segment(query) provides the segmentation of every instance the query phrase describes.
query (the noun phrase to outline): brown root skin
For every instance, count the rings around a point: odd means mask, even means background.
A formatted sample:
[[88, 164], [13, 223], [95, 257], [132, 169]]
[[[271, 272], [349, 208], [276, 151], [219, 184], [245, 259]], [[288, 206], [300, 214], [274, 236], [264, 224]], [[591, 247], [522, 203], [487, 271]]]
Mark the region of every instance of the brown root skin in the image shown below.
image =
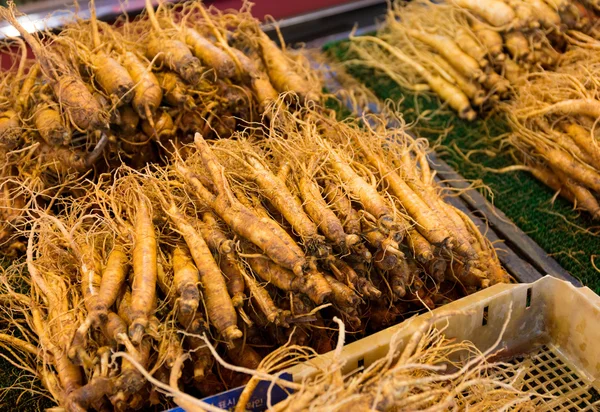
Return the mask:
[[200, 81], [203, 74], [203, 70], [199, 60], [192, 55], [186, 44], [178, 40], [165, 38], [152, 35], [146, 45], [146, 54], [149, 59], [155, 59], [160, 63], [162, 63], [180, 75], [182, 79], [192, 85], [197, 85]]
[[450, 65], [462, 75], [470, 80], [485, 81], [485, 75], [481, 70], [478, 62], [469, 55], [461, 50], [453, 40], [444, 36], [421, 32], [417, 30], [407, 29], [407, 33], [411, 36], [429, 46], [446, 59]]
[[446, 81], [440, 77], [431, 75], [427, 78], [427, 82], [432, 90], [437, 94], [438, 94], [442, 101], [445, 102], [453, 109], [457, 112], [460, 118], [470, 121], [474, 121], [477, 116], [476, 112], [472, 108], [466, 95], [457, 87]]
[[175, 135], [176, 129], [172, 118], [167, 111], [159, 110], [153, 117], [152, 121], [145, 119], [141, 122], [142, 129], [147, 136], [158, 141], [163, 141], [170, 140]]
[[512, 7], [515, 12], [516, 18], [516, 24], [511, 25], [515, 29], [526, 29], [528, 28], [535, 29], [540, 27], [540, 23], [537, 21], [536, 17], [533, 12], [531, 5], [525, 2], [518, 0], [510, 0], [506, 2]]
[[117, 107], [130, 102], [134, 95], [131, 91], [135, 85], [134, 81], [126, 69], [116, 60], [104, 52], [100, 52], [90, 54], [91, 62], [94, 72], [96, 80], [104, 91], [109, 95], [112, 101]]
[[95, 377], [85, 385], [72, 392], [67, 399], [67, 410], [81, 412], [86, 411], [93, 405], [101, 401], [104, 396], [110, 396], [114, 393], [115, 387], [113, 378], [105, 377]]
[[357, 312], [357, 308], [360, 302], [360, 298], [347, 286], [331, 276], [326, 275], [324, 276], [332, 291], [330, 298], [341, 310], [352, 316], [356, 316]]
[[196, 108], [196, 105], [192, 96], [188, 94], [186, 86], [180, 78], [174, 72], [158, 72], [156, 75], [159, 82], [163, 90], [164, 100], [166, 103], [174, 107], [179, 107], [188, 110], [192, 110]]
[[509, 32], [504, 35], [505, 45], [508, 50], [510, 54], [512, 59], [516, 61], [525, 60], [529, 57], [531, 51], [529, 47], [529, 41], [522, 32], [516, 31], [512, 31], [514, 32]]
[[562, 171], [567, 176], [578, 182], [584, 186], [589, 188], [596, 192], [600, 192], [600, 174], [587, 165], [584, 165], [578, 161], [565, 151], [558, 149], [549, 149], [542, 145], [536, 148], [544, 156], [548, 163], [553, 169]]
[[122, 286], [125, 282], [126, 276], [129, 271], [129, 258], [122, 248], [116, 246], [110, 253], [105, 267], [103, 271], [97, 299], [96, 298], [95, 304], [92, 308], [92, 313], [96, 313], [99, 319], [103, 320], [107, 314], [108, 310], [116, 301]]
[[52, 84], [54, 92], [59, 102], [62, 106], [71, 122], [80, 130], [87, 130], [108, 129], [108, 117], [103, 108], [89, 91], [81, 79], [73, 76], [65, 75]]
[[244, 279], [238, 262], [232, 254], [227, 254], [220, 259], [219, 266], [221, 270], [227, 279], [227, 288], [232, 300], [234, 307], [238, 308], [242, 308], [246, 296], [244, 292], [245, 286]]
[[591, 214], [593, 218], [597, 220], [600, 219], [600, 206], [594, 195], [586, 188], [569, 178], [563, 173], [557, 170], [554, 171], [560, 180], [564, 188], [571, 193], [576, 201], [577, 207], [583, 209]]
[[407, 238], [407, 242], [409, 247], [412, 251], [416, 259], [421, 263], [426, 263], [434, 259], [434, 254], [432, 245], [419, 233], [415, 230], [410, 230]]
[[234, 245], [232, 240], [228, 238], [219, 225], [216, 217], [211, 213], [204, 213], [202, 216], [202, 223], [199, 225], [201, 233], [207, 244], [213, 253], [226, 255], [232, 253], [234, 250]]
[[540, 166], [531, 166], [527, 169], [533, 176], [552, 189], [557, 192], [566, 199], [573, 203], [575, 202], [575, 197], [573, 193], [568, 190], [568, 188], [564, 187], [561, 181], [551, 169]]
[[81, 387], [82, 379], [81, 368], [71, 362], [65, 354], [59, 351], [58, 353], [53, 353], [54, 357], [54, 366], [57, 372], [62, 389], [67, 398], [74, 391]]
[[302, 292], [306, 294], [314, 303], [318, 305], [323, 303], [327, 297], [329, 297], [332, 292], [332, 288], [322, 274], [315, 269], [311, 269], [300, 279]]
[[0, 114], [0, 149], [4, 149], [6, 152], [16, 148], [21, 140], [22, 130], [17, 112], [13, 110], [6, 110]]
[[502, 61], [505, 57], [503, 53], [503, 41], [502, 37], [498, 32], [487, 27], [476, 19], [471, 20], [471, 26], [475, 34], [479, 40], [484, 46], [487, 52], [498, 61]]
[[[126, 402], [129, 396], [140, 391], [146, 382], [145, 378], [143, 376], [131, 363], [124, 359], [123, 360], [121, 366], [121, 372], [116, 381], [114, 395], [110, 397], [113, 404], [117, 402]], [[147, 369], [152, 345], [149, 338], [144, 338], [137, 347], [138, 351], [136, 355], [132, 355], [138, 363]]]
[[250, 296], [259, 309], [264, 315], [268, 322], [274, 323], [277, 325], [281, 325], [284, 327], [288, 327], [288, 326], [284, 319], [285, 313], [275, 305], [267, 290], [259, 285], [252, 275], [244, 274], [245, 282], [250, 293]]
[[352, 206], [350, 199], [343, 194], [341, 190], [328, 180], [325, 185], [325, 195], [330, 207], [338, 214], [344, 225], [345, 232], [351, 235], [361, 235], [361, 226], [360, 215]]
[[491, 25], [496, 27], [507, 26], [514, 23], [516, 18], [514, 10], [506, 3], [500, 0], [493, 0], [483, 3], [477, 0], [453, 0], [453, 3], [472, 12], [485, 20]]
[[400, 251], [398, 243], [392, 236], [383, 234], [383, 233], [376, 229], [366, 227], [366, 224], [364, 229], [363, 235], [366, 240], [371, 246], [388, 254], [394, 255], [400, 259], [404, 258], [404, 254]]
[[152, 73], [150, 64], [146, 64], [141, 60], [132, 52], [125, 52], [122, 56], [124, 66], [127, 70], [134, 82], [134, 95], [131, 103], [133, 108], [141, 118], [147, 119], [149, 114], [154, 114], [161, 103], [163, 96], [162, 90], [156, 76]]
[[360, 146], [368, 161], [377, 169], [379, 173], [388, 184], [391, 192], [396, 196], [408, 213], [415, 220], [417, 230], [432, 244], [438, 246], [448, 245], [455, 248], [455, 239], [447, 230], [439, 219], [427, 205], [407, 184], [394, 170], [373, 152], [369, 150], [365, 144], [359, 141]]
[[198, 309], [200, 300], [198, 285], [200, 281], [198, 270], [194, 265], [188, 250], [178, 246], [174, 249], [172, 258], [173, 272], [173, 285], [179, 294], [178, 303], [179, 310], [185, 314], [192, 314]]
[[195, 143], [202, 156], [204, 165], [209, 172], [217, 191], [217, 195], [210, 193], [194, 175], [193, 173], [181, 165], [177, 166], [178, 170], [193, 187], [200, 198], [209, 204], [212, 208], [235, 233], [249, 240], [263, 251], [275, 262], [293, 271], [297, 276], [301, 276], [307, 266], [307, 261], [301, 249], [272, 219], [261, 217], [239, 202], [234, 196], [228, 183], [224, 177], [224, 170], [206, 142], [200, 134], [196, 134]]
[[543, 28], [548, 29], [555, 29], [560, 27], [561, 21], [559, 14], [554, 11], [545, 1], [541, 0], [528, 0], [528, 3], [532, 8], [537, 20], [539, 21]]
[[234, 365], [241, 366], [250, 369], [258, 369], [261, 362], [262, 358], [253, 348], [246, 344], [241, 340], [237, 340], [233, 342], [233, 346], [228, 349], [227, 353], [229, 357], [232, 361]]
[[448, 262], [442, 257], [438, 257], [431, 260], [425, 264], [425, 268], [427, 273], [439, 284], [443, 283], [445, 280], [445, 275], [447, 268]]
[[179, 210], [176, 205], [172, 204], [165, 210], [183, 237], [188, 247], [193, 260], [199, 272], [204, 292], [205, 304], [209, 320], [226, 340], [232, 341], [241, 337], [242, 333], [237, 326], [237, 314], [227, 290], [226, 282], [207, 245], [202, 237]]
[[118, 316], [125, 321], [127, 325], [131, 324], [133, 319], [131, 312], [131, 291], [127, 288], [120, 293], [117, 309]]
[[[206, 130], [206, 121], [202, 117], [201, 113], [197, 111], [185, 111], [181, 116], [177, 125], [180, 131], [186, 134], [194, 133], [198, 130]], [[180, 149], [181, 155], [184, 156], [188, 152], [192, 152], [191, 148], [187, 147]]]
[[309, 248], [316, 252], [319, 257], [321, 252], [324, 241], [323, 237], [318, 234], [317, 226], [308, 216], [304, 211], [298, 198], [291, 193], [285, 183], [258, 160], [252, 156], [248, 156], [247, 161], [252, 171], [252, 175], [253, 179], [262, 190], [263, 195], [284, 217], [298, 235]]
[[215, 217], [212, 213], [205, 213], [203, 216], [203, 223], [199, 228], [210, 250], [219, 257], [218, 262], [221, 270], [225, 276], [227, 281], [227, 289], [231, 297], [234, 307], [238, 308], [242, 307], [245, 299], [245, 289], [244, 278], [240, 264], [235, 255], [233, 241], [228, 238], [219, 226]]
[[7, 7], [0, 10], [1, 15], [16, 28], [31, 48], [45, 75], [49, 77], [49, 82], [57, 99], [69, 120], [80, 130], [108, 129], [108, 116], [92, 95], [85, 84], [79, 76], [73, 73], [69, 66], [57, 62], [58, 56], [46, 54], [41, 41], [32, 35], [20, 24], [15, 16], [14, 2]]
[[280, 92], [285, 92], [290, 91], [294, 92], [299, 96], [307, 100], [318, 100], [307, 81], [303, 78], [295, 71], [287, 57], [265, 33], [259, 30], [257, 34], [257, 39], [260, 47], [262, 60], [266, 68], [273, 86]]
[[451, 77], [458, 88], [471, 100], [474, 105], [479, 106], [485, 102], [486, 94], [479, 84], [466, 78], [458, 72], [441, 57], [437, 55], [433, 55], [434, 59], [437, 65], [441, 67], [446, 74]]
[[475, 267], [469, 266], [465, 266], [461, 263], [457, 261], [453, 261], [447, 268], [446, 277], [455, 280], [468, 290], [474, 289], [475, 290], [489, 286], [490, 282], [485, 273]]
[[292, 291], [305, 293], [314, 303], [321, 304], [331, 292], [331, 289], [321, 273], [312, 270], [304, 274], [303, 277], [297, 277], [290, 271], [278, 265], [269, 259], [262, 257], [246, 257], [246, 260], [250, 265], [253, 271], [262, 279], [267, 282], [271, 283], [276, 287], [285, 291]]
[[152, 220], [153, 216], [147, 200], [141, 199], [137, 200], [134, 228], [133, 270], [133, 275], [131, 301], [131, 323], [129, 327], [129, 335], [132, 341], [137, 344], [141, 342], [145, 330], [148, 325], [148, 319], [152, 312], [155, 299], [157, 276], [157, 240]]
[[82, 173], [88, 170], [92, 166], [92, 162], [90, 160], [91, 154], [86, 155], [78, 151], [63, 147], [51, 146], [45, 143], [40, 143], [38, 150], [38, 153], [41, 160], [45, 167], [54, 167], [57, 171], [64, 172], [75, 172]]
[[361, 294], [368, 298], [378, 299], [381, 295], [381, 291], [374, 287], [368, 279], [359, 276], [349, 265], [339, 258], [329, 257], [327, 260], [327, 267], [336, 278], [339, 281], [347, 285], [351, 285]]
[[520, 65], [511, 59], [506, 59], [503, 64], [504, 64], [504, 76], [510, 83], [514, 85], [520, 80], [522, 75], [522, 71]]
[[597, 145], [590, 141], [591, 137], [590, 132], [586, 129], [578, 124], [574, 123], [570, 123], [562, 126], [566, 132], [573, 140], [582, 152], [583, 151], [592, 158], [592, 163], [596, 168], [600, 167], [600, 150]]
[[382, 196], [378, 193], [376, 189], [368, 183], [347, 164], [343, 161], [341, 156], [328, 144], [325, 145], [329, 148], [330, 158], [329, 160], [332, 167], [338, 174], [340, 178], [352, 193], [359, 198], [364, 209], [382, 223], [382, 227], [388, 231], [396, 231], [398, 228], [393, 219], [394, 214], [390, 206]]
[[468, 54], [479, 63], [479, 66], [483, 68], [487, 67], [489, 63], [486, 57], [486, 52], [465, 28], [457, 28], [456, 34], [455, 41], [460, 48], [463, 52]]
[[109, 312], [107, 315], [106, 320], [100, 324], [104, 336], [111, 340], [111, 343], [114, 344], [121, 343], [121, 336], [127, 333], [127, 326], [123, 320], [117, 314], [113, 312]]
[[189, 28], [183, 28], [183, 35], [185, 42], [191, 49], [195, 56], [208, 66], [215, 70], [217, 77], [226, 79], [234, 77], [236, 74], [236, 68], [235, 63], [228, 54], [209, 40], [193, 29]]
[[571, 99], [565, 100], [547, 106], [541, 109], [535, 110], [522, 114], [517, 115], [520, 118], [529, 118], [540, 115], [557, 114], [575, 116], [580, 115], [587, 116], [594, 120], [600, 117], [600, 101], [593, 99]]
[[253, 54], [249, 57], [239, 50], [232, 48], [230, 49], [236, 56], [242, 67], [242, 71], [250, 77], [250, 84], [256, 96], [261, 111], [264, 112], [270, 104], [278, 99], [279, 94], [271, 82], [262, 64], [260, 64], [260, 58], [257, 54]]
[[[231, 47], [230, 50], [237, 58], [241, 68], [241, 74], [242, 80], [248, 80], [248, 78], [256, 77], [260, 75], [261, 70], [260, 57], [255, 53], [249, 56], [242, 51], [238, 49]], [[262, 74], [266, 76], [266, 72]]]
[[56, 146], [61, 145], [68, 145], [71, 140], [71, 133], [64, 123], [59, 111], [49, 105], [41, 104], [34, 109], [34, 122], [39, 134], [48, 144]]
[[408, 286], [411, 286], [411, 281], [412, 275], [410, 272], [410, 268], [407, 263], [406, 260], [402, 259], [398, 263], [397, 265], [388, 271], [387, 275], [393, 294], [396, 299], [401, 299], [406, 295]]
[[119, 134], [127, 137], [132, 136], [137, 133], [140, 117], [134, 109], [129, 105], [124, 105], [119, 108], [119, 118], [120, 120], [118, 124], [120, 132]]
[[[319, 187], [315, 182], [306, 176], [302, 176], [298, 182], [300, 193], [304, 201], [303, 205], [308, 214], [321, 232], [326, 238], [334, 243], [343, 251], [348, 251], [347, 237], [341, 222], [327, 204], [321, 195]], [[360, 240], [357, 238], [354, 244]]]
[[31, 92], [36, 82], [38, 76], [40, 72], [40, 66], [37, 62], [30, 67], [30, 68], [26, 78], [24, 80], [18, 95], [17, 98], [16, 111], [19, 112], [27, 111], [30, 105], [32, 94]]

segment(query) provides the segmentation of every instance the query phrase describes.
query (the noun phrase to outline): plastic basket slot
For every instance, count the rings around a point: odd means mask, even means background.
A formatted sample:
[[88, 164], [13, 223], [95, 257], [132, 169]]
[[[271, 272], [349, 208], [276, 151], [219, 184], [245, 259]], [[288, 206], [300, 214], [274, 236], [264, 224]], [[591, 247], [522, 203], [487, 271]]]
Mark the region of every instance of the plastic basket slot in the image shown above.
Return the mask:
[[530, 286], [528, 289], [527, 287], [526, 299], [526, 303], [525, 307], [528, 308], [532, 307], [531, 306], [532, 300], [532, 289]]
[[482, 322], [482, 326], [486, 326], [488, 322], [489, 316], [489, 306], [485, 306], [483, 309]]

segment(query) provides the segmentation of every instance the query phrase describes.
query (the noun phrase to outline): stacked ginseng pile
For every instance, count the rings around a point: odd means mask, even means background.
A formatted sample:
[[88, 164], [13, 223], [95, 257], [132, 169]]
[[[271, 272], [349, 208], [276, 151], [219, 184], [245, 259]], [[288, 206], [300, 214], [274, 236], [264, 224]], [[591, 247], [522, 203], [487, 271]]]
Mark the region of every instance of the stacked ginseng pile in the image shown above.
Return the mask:
[[350, 49], [357, 58], [349, 63], [376, 68], [405, 89], [416, 91], [431, 90], [463, 118], [471, 120], [477, 117], [476, 107], [483, 113], [492, 108], [505, 113], [512, 130], [497, 150], [510, 151], [518, 165], [500, 171], [526, 170], [595, 219], [600, 217], [598, 194], [600, 190], [600, 155], [598, 151], [597, 123], [600, 113], [596, 81], [599, 40], [597, 6], [594, 2], [582, 2], [566, 0], [504, 1], [491, 0], [479, 2], [456, 0], [437, 4], [425, 0], [407, 3], [396, 2], [391, 7], [377, 37], [367, 36], [352, 38]]
[[17, 28], [35, 55], [35, 60], [28, 60], [25, 41], [19, 39], [6, 43], [5, 50], [18, 50], [13, 57], [13, 69], [2, 73], [0, 108], [0, 154], [3, 161], [2, 174], [0, 243], [8, 254], [23, 249], [23, 243], [13, 237], [12, 226], [17, 225], [34, 192], [38, 194], [37, 202], [51, 203], [54, 196], [71, 193], [81, 177], [95, 179], [99, 174], [111, 171], [122, 163], [138, 169], [148, 163], [164, 162], [169, 155], [164, 148], [190, 142], [194, 132], [200, 131], [208, 138], [228, 136], [243, 123], [260, 121], [265, 107], [277, 98], [279, 92], [293, 91], [302, 98], [319, 99], [320, 84], [314, 73], [305, 69], [308, 64], [301, 56], [290, 57], [281, 51], [261, 30], [248, 11], [221, 13], [206, 9], [201, 3], [185, 3], [173, 8], [147, 9], [147, 13], [135, 21], [110, 25], [96, 20], [93, 12], [90, 21], [79, 20], [67, 26], [58, 34], [46, 32], [36, 36], [29, 34], [17, 20], [18, 12], [13, 8], [1, 9], [0, 14]]
[[598, 119], [600, 115], [600, 102], [595, 78], [600, 74], [599, 53], [593, 49], [600, 45], [600, 41], [588, 41], [588, 47], [577, 47], [563, 55], [559, 64], [554, 70], [524, 77], [514, 99], [502, 105], [502, 109], [506, 114], [513, 131], [507, 141], [515, 148], [516, 158], [524, 165], [511, 168], [530, 171], [534, 176], [571, 202], [580, 209], [591, 214], [594, 219], [600, 218], [600, 206], [597, 199], [600, 192], [600, 150], [598, 140]]
[[[109, 362], [111, 352], [122, 348], [157, 379], [168, 382], [171, 376], [186, 392], [195, 388], [204, 396], [243, 382], [246, 376], [219, 371], [200, 336], [205, 333], [231, 363], [255, 368], [262, 357], [287, 341], [312, 346], [317, 353], [331, 349], [331, 337], [326, 331], [333, 315], [341, 316], [357, 336], [393, 323], [399, 315], [435, 305], [498, 282], [509, 281], [492, 248], [466, 216], [445, 202], [439, 195], [425, 164], [422, 148], [400, 131], [364, 130], [354, 124], [340, 123], [314, 109], [307, 109], [278, 116], [270, 128], [236, 133], [232, 139], [210, 143], [197, 133], [194, 146], [177, 151], [171, 164], [138, 171], [122, 166], [111, 179], [81, 185], [82, 197], [57, 202], [55, 215], [32, 209], [25, 264], [17, 260], [5, 271], [4, 295], [10, 308], [4, 320], [11, 335], [18, 328], [20, 337], [7, 340], [22, 367], [34, 372], [59, 404], [75, 409], [111, 405], [123, 410], [165, 401], [128, 360]], [[25, 295], [14, 292], [25, 283]], [[387, 146], [393, 137], [399, 144]]]
[[[177, 9], [162, 8], [142, 19], [113, 26], [81, 21], [57, 35], [46, 34], [49, 45], [42, 47], [36, 38], [23, 34], [38, 56], [35, 67], [7, 73], [7, 88], [32, 90], [8, 135], [3, 133], [4, 150], [11, 166], [5, 173], [3, 212], [15, 218], [3, 222], [26, 252], [1, 272], [2, 352], [59, 405], [69, 410], [167, 408], [174, 400], [163, 393], [166, 386], [204, 397], [245, 382], [249, 377], [216, 364], [215, 353], [234, 365], [252, 368], [286, 342], [311, 347], [302, 351], [305, 357], [332, 349], [334, 316], [341, 317], [355, 339], [381, 329], [427, 307], [432, 308], [498, 282], [509, 282], [492, 246], [467, 216], [446, 202], [428, 167], [425, 144], [406, 135], [402, 127], [389, 131], [387, 118], [375, 116], [341, 122], [323, 107], [314, 74], [267, 39], [247, 12], [221, 14], [204, 9], [200, 3], [188, 3]], [[197, 50], [231, 58], [234, 66], [220, 66], [205, 56], [201, 65], [181, 40], [197, 20], [208, 43]], [[32, 120], [39, 103], [53, 112], [64, 129], [52, 139]], [[119, 74], [123, 67], [134, 82], [108, 93], [100, 79], [104, 73]], [[176, 78], [181, 89], [173, 89], [143, 80], [168, 76]], [[96, 72], [102, 60], [117, 63], [112, 70]], [[183, 93], [178, 103], [168, 97], [173, 90]], [[66, 160], [76, 159], [87, 167], [78, 169]], [[128, 69], [127, 59], [138, 63], [139, 71]], [[11, 8], [1, 12], [16, 25]], [[88, 34], [101, 36], [98, 49]], [[285, 357], [272, 366], [275, 370], [286, 365]], [[150, 104], [153, 89], [163, 96]], [[142, 154], [149, 146], [157, 157]], [[223, 67], [230, 67], [234, 74], [222, 74]], [[57, 153], [68, 153], [68, 158], [52, 157]], [[235, 117], [235, 124], [223, 120]]]
[[567, 0], [488, 0], [484, 1], [456, 0], [437, 2], [419, 0], [408, 2], [397, 1], [392, 4], [376, 37], [370, 36], [353, 37], [350, 48], [356, 58], [352, 63], [377, 69], [405, 89], [420, 92], [429, 90], [437, 95], [462, 118], [472, 120], [478, 116], [476, 110], [486, 111], [498, 101], [510, 97], [524, 74], [553, 68], [569, 43], [578, 43], [599, 35], [597, 27], [596, 8], [592, 3]]

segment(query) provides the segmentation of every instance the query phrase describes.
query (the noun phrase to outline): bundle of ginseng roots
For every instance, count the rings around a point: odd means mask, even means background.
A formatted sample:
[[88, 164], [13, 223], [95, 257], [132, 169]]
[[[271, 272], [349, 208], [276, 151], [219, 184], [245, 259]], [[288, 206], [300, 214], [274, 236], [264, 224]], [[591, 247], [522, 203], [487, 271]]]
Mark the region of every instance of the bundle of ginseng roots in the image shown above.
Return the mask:
[[600, 207], [597, 200], [600, 193], [600, 151], [597, 121], [600, 116], [600, 100], [595, 76], [600, 75], [600, 60], [598, 54], [590, 43], [591, 49], [577, 48], [565, 54], [555, 71], [533, 74], [525, 78], [513, 101], [502, 106], [510, 122], [512, 132], [506, 141], [510, 147], [515, 148], [515, 160], [523, 165], [509, 167], [504, 170], [528, 170], [538, 179], [574, 204], [575, 208], [590, 213], [594, 219], [600, 218]]
[[384, 22], [375, 36], [351, 36], [347, 65], [371, 68], [385, 75], [404, 89], [416, 92], [430, 91], [436, 95], [462, 118], [473, 121], [477, 116], [477, 109], [484, 112], [494, 107], [498, 101], [510, 98], [522, 75], [553, 68], [569, 44], [600, 38], [597, 26], [597, 4], [568, 0], [448, 0], [444, 2], [419, 0], [410, 2], [398, 1], [391, 3]]
[[[249, 376], [222, 368], [211, 355], [211, 347], [231, 364], [252, 369], [286, 343], [312, 347], [305, 355], [332, 350], [332, 318], [341, 317], [354, 339], [383, 328], [427, 307], [431, 308], [493, 284], [510, 281], [491, 246], [468, 217], [445, 201], [426, 163], [424, 143], [410, 138], [402, 129], [386, 130], [385, 119], [374, 117], [342, 123], [312, 105], [291, 113], [284, 110], [286, 95], [273, 108], [270, 129], [249, 126], [228, 139], [208, 141], [198, 132], [193, 145], [171, 149], [171, 162], [164, 166], [149, 166], [139, 171], [125, 166], [96, 183], [81, 182], [82, 197], [56, 201], [53, 215], [40, 208], [30, 211], [26, 261], [15, 260], [2, 276], [5, 332], [0, 341], [15, 364], [37, 378], [56, 403], [69, 410], [114, 408], [122, 410], [171, 405], [160, 384], [202, 397], [245, 382]], [[286, 366], [285, 356], [272, 363], [272, 370]]]
[[[205, 138], [228, 137], [242, 124], [261, 121], [266, 107], [278, 98], [279, 93], [291, 91], [302, 98], [318, 101], [321, 97], [319, 82], [301, 55], [293, 56], [270, 40], [250, 13], [250, 5], [246, 4], [241, 11], [220, 12], [197, 1], [171, 6], [162, 5], [155, 12], [149, 2], [145, 13], [133, 21], [121, 17], [113, 26], [96, 20], [93, 1], [90, 20], [76, 19], [57, 34], [50, 32], [28, 33], [18, 21], [18, 13], [13, 4], [0, 8], [0, 15], [19, 31], [23, 39], [9, 40], [1, 47], [12, 52], [13, 68], [2, 73], [0, 88], [0, 157], [4, 165], [0, 177], [0, 247], [4, 254], [13, 255], [24, 250], [23, 240], [15, 237], [14, 226], [18, 226], [29, 204], [43, 202], [50, 208], [56, 196], [78, 196], [77, 181], [83, 178], [95, 180], [100, 174], [112, 171], [123, 163], [139, 170], [149, 163], [165, 163], [170, 153], [163, 148], [193, 142], [193, 133], [201, 131]], [[35, 60], [27, 59], [27, 45], [33, 52]], [[31, 193], [39, 194], [37, 199], [31, 199]]]
[[[452, 410], [487, 411], [533, 411], [540, 406], [539, 394], [522, 388], [520, 377], [527, 372], [508, 362], [496, 361], [503, 356], [503, 348], [498, 347], [505, 329], [500, 332], [497, 342], [483, 352], [470, 341], [447, 337], [445, 333], [450, 319], [460, 313], [450, 312], [432, 316], [429, 320], [418, 323], [410, 321], [391, 337], [388, 351], [385, 356], [358, 370], [349, 370], [341, 351], [343, 339], [339, 341], [335, 352], [329, 357], [317, 363], [314, 375], [303, 381], [298, 389], [282, 402], [268, 407], [270, 411], [345, 411], [350, 409], [357, 411], [438, 411], [443, 412]], [[298, 349], [290, 347], [289, 354], [293, 356]]]

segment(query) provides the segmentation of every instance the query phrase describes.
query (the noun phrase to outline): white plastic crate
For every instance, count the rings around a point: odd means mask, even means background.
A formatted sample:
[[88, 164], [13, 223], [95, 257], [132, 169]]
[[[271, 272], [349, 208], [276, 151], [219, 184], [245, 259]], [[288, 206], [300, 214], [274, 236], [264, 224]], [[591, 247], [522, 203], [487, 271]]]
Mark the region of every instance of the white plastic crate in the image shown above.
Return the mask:
[[[452, 311], [460, 311], [446, 320], [440, 321], [439, 327], [446, 326], [445, 337], [471, 341], [484, 352], [496, 342], [506, 318], [510, 315], [509, 323], [498, 348], [505, 348], [501, 356], [520, 366], [521, 372], [515, 384], [518, 389], [536, 392], [553, 397], [538, 400], [537, 411], [600, 411], [600, 298], [587, 287], [578, 288], [567, 282], [547, 276], [531, 284], [496, 285], [380, 332], [347, 345], [342, 352], [342, 357], [346, 362], [343, 372], [349, 373], [361, 366], [368, 367], [371, 363], [387, 354], [392, 336], [398, 332], [400, 338], [405, 340], [412, 335], [413, 331], [434, 314], [441, 314]], [[329, 353], [289, 369], [294, 381], [298, 382], [314, 374], [321, 365], [328, 365], [333, 354]], [[499, 378], [514, 379], [512, 372], [500, 373]]]
[[[520, 375], [514, 384], [517, 388], [526, 391], [534, 391], [551, 397], [537, 399], [536, 411], [600, 411], [600, 297], [586, 287], [575, 287], [571, 283], [547, 276], [537, 281], [527, 284], [498, 284], [434, 310], [429, 313], [418, 316], [345, 346], [340, 355], [345, 364], [342, 373], [350, 373], [362, 366], [366, 367], [387, 354], [390, 340], [395, 334], [406, 342], [415, 330], [434, 315], [455, 312], [452, 316], [440, 320], [438, 327], [444, 327], [445, 337], [471, 341], [482, 351], [489, 349], [497, 340], [506, 319], [510, 315], [506, 330], [497, 349], [504, 348], [501, 359], [519, 366]], [[310, 377], [329, 364], [333, 355], [332, 351], [285, 371], [285, 378], [298, 382]], [[237, 388], [205, 399], [210, 403], [233, 408], [242, 389]], [[266, 393], [269, 389], [269, 382], [261, 382], [261, 387], [252, 398], [252, 411], [266, 410]], [[498, 373], [497, 378], [514, 380], [515, 367]], [[285, 395], [279, 387], [274, 398], [280, 400]], [[183, 411], [179, 408], [171, 411]]]

